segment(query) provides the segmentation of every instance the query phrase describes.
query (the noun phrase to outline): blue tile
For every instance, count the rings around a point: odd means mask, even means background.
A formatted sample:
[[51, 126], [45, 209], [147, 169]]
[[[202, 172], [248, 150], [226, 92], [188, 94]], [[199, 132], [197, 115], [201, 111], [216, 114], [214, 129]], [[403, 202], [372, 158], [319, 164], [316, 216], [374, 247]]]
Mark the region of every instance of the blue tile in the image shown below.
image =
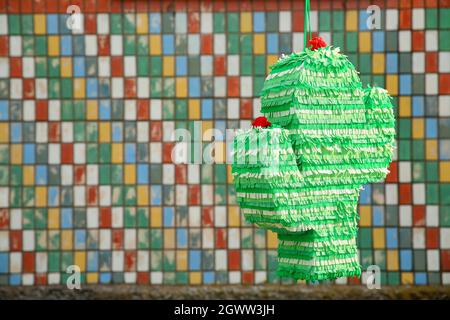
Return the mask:
[[426, 285], [427, 283], [427, 276], [425, 272], [419, 272], [415, 273], [415, 284], [420, 285]]
[[65, 36], [61, 36], [60, 43], [61, 52], [61, 56], [71, 56], [72, 54], [72, 36], [68, 35], [63, 35]]
[[72, 208], [62, 208], [61, 211], [61, 228], [63, 229], [67, 229], [72, 228], [73, 224]]
[[365, 10], [360, 10], [359, 15], [359, 30], [362, 31], [366, 31], [370, 30], [367, 28], [367, 19], [369, 18], [370, 14]]
[[100, 100], [99, 107], [99, 119], [102, 120], [107, 120], [111, 119], [111, 107], [110, 100]]
[[151, 185], [151, 205], [161, 205], [162, 203], [162, 189], [161, 185]]
[[226, 126], [227, 124], [225, 120], [216, 120], [215, 123], [215, 129], [221, 132], [221, 135], [219, 135], [216, 137], [216, 141], [225, 141], [226, 137], [225, 138], [226, 130]]
[[89, 272], [93, 272], [98, 271], [98, 261], [99, 263], [98, 255], [98, 251], [89, 251], [87, 255], [87, 271]]
[[21, 281], [22, 275], [20, 274], [11, 274], [9, 278], [9, 284], [15, 286], [21, 285]]
[[59, 204], [59, 187], [53, 186], [49, 187], [48, 188], [48, 205], [52, 207], [58, 206]]
[[200, 270], [201, 264], [201, 251], [199, 250], [190, 250], [189, 253], [189, 270]]
[[123, 138], [123, 124], [119, 122], [114, 122], [112, 125], [112, 141], [115, 142], [122, 142]]
[[163, 54], [168, 55], [173, 55], [175, 52], [175, 48], [174, 35], [172, 35], [166, 34], [168, 35], [163, 35], [162, 43], [163, 49], [162, 47]]
[[8, 120], [9, 118], [9, 102], [6, 100], [0, 100], [0, 120]]
[[394, 74], [398, 72], [398, 54], [396, 53], [386, 53], [386, 73], [390, 74]]
[[125, 162], [128, 163], [135, 163], [136, 161], [136, 144], [130, 143], [126, 143], [125, 146]]
[[388, 249], [393, 249], [398, 248], [398, 229], [396, 228], [386, 228], [386, 233], [387, 245], [386, 245]]
[[199, 97], [200, 95], [200, 78], [196, 77], [189, 77], [189, 96], [192, 97]]
[[96, 78], [89, 78], [88, 77], [86, 86], [87, 92], [87, 97], [90, 98], [97, 98], [98, 96], [98, 79]]
[[384, 224], [384, 207], [380, 206], [374, 206], [372, 207], [373, 225], [376, 226], [383, 226]]
[[177, 233], [177, 248], [187, 248], [188, 240], [188, 230], [185, 228], [177, 228], [176, 235]]
[[86, 246], [86, 230], [75, 230], [75, 249], [84, 249]]
[[172, 207], [164, 207], [163, 212], [163, 223], [164, 227], [171, 227], [175, 226], [174, 212], [174, 208]]
[[187, 57], [185, 56], [177, 56], [176, 59], [176, 75], [179, 76], [183, 76], [187, 75]]
[[213, 117], [213, 103], [212, 99], [203, 99], [201, 105], [201, 109], [202, 119], [212, 119]]
[[58, 15], [56, 14], [47, 14], [46, 17], [46, 23], [47, 27], [46, 27], [48, 35], [49, 34], [57, 34], [58, 32]]
[[371, 202], [371, 185], [365, 185], [364, 188], [364, 190], [361, 190], [360, 195], [360, 204], [370, 204]]
[[149, 32], [152, 33], [160, 33], [161, 31], [161, 14], [159, 13], [150, 13], [149, 18]]
[[110, 283], [112, 278], [111, 273], [101, 272], [100, 275], [100, 283], [107, 284], [105, 283]]
[[404, 75], [400, 75], [400, 94], [403, 95], [409, 95], [413, 92], [411, 92], [412, 88], [412, 78], [410, 74], [402, 74]]
[[401, 250], [400, 253], [400, 267], [402, 271], [408, 271], [412, 270], [412, 251], [410, 250]]
[[147, 164], [138, 164], [137, 171], [138, 177], [137, 175], [138, 184], [149, 184], [149, 165]]
[[214, 272], [208, 271], [204, 271], [203, 274], [203, 284], [214, 284], [215, 280], [215, 276]]
[[85, 58], [83, 57], [74, 57], [73, 60], [73, 69], [74, 77], [85, 77]]
[[37, 165], [35, 171], [35, 181], [36, 185], [46, 185], [47, 183], [47, 175], [48, 177], [47, 166], [45, 165]]
[[274, 33], [268, 33], [267, 36], [267, 53], [272, 54], [278, 54], [279, 52], [278, 46], [279, 48], [278, 41], [278, 34]]
[[23, 163], [26, 164], [34, 164], [35, 162], [36, 155], [35, 154], [35, 144], [24, 144], [23, 147]]
[[413, 116], [416, 117], [423, 117], [424, 115], [424, 97], [422, 96], [413, 96], [412, 99], [412, 108]]
[[0, 253], [0, 273], [8, 273], [9, 267], [9, 253], [2, 253], [4, 252]]
[[384, 49], [385, 37], [385, 33], [382, 31], [373, 31], [372, 34], [372, 44], [373, 52], [384, 52], [385, 48]]
[[10, 138], [11, 142], [21, 142], [22, 140], [22, 123], [11, 123], [10, 128]]
[[265, 30], [265, 12], [254, 12], [253, 17], [253, 26], [254, 32], [264, 32]]
[[426, 138], [437, 138], [438, 134], [438, 123], [436, 118], [426, 118], [425, 123], [426, 134]]

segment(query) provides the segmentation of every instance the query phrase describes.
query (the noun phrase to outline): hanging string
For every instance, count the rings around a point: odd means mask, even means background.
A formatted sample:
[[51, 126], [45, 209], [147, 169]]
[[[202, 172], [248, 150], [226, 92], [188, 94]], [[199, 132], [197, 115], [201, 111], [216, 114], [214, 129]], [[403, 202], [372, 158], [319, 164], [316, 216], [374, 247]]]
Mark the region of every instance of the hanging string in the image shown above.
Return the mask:
[[308, 40], [312, 38], [311, 30], [310, 15], [310, 0], [305, 0], [304, 13], [304, 48], [308, 47], [307, 46]]

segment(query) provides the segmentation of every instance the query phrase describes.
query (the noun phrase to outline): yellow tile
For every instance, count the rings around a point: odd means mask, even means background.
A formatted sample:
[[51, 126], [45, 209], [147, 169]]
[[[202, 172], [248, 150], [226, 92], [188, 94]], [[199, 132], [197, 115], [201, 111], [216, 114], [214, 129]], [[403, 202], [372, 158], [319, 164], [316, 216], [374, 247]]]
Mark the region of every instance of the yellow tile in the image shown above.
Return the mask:
[[392, 271], [398, 271], [399, 269], [399, 261], [398, 250], [387, 250], [387, 270]]
[[383, 228], [374, 228], [373, 231], [373, 248], [376, 249], [384, 249], [385, 247], [385, 229]]
[[96, 272], [89, 272], [88, 274], [87, 272], [86, 279], [87, 283], [91, 284], [95, 284], [99, 282], [99, 274]]
[[35, 187], [35, 206], [38, 207], [45, 207], [47, 204], [47, 187], [43, 186], [37, 186], [39, 187]]
[[202, 130], [203, 134], [202, 137], [203, 141], [212, 141], [212, 138], [214, 134], [213, 125], [213, 121], [207, 120], [203, 121], [202, 122]]
[[240, 211], [238, 207], [239, 206], [230, 206], [228, 210], [228, 226], [231, 227], [239, 227], [240, 225]]
[[62, 230], [61, 233], [61, 249], [64, 250], [72, 250], [73, 244], [73, 231], [71, 230]]
[[35, 14], [34, 17], [34, 28], [35, 34], [40, 34], [38, 35], [46, 34], [46, 15], [44, 14]]
[[401, 277], [401, 283], [402, 285], [413, 284], [413, 273], [411, 272], [402, 272]]
[[267, 232], [267, 244], [269, 249], [276, 249], [278, 245], [277, 235], [276, 233], [269, 230]]
[[359, 35], [359, 51], [363, 53], [370, 53], [371, 51], [371, 33], [366, 31], [367, 32], [360, 32]]
[[367, 205], [361, 205], [360, 208], [360, 226], [364, 227], [369, 226], [371, 226], [371, 206]]
[[177, 77], [176, 80], [176, 97], [178, 98], [183, 97], [187, 97], [187, 78], [185, 77]]
[[265, 34], [254, 34], [253, 41], [254, 54], [265, 54], [266, 50], [266, 41]]
[[30, 165], [25, 165], [21, 168], [23, 168], [23, 173], [22, 171], [23, 177], [22, 176], [23, 182], [23, 184], [26, 186], [30, 186], [34, 185], [34, 180], [35, 176], [34, 171], [34, 166]]
[[177, 271], [187, 271], [187, 250], [177, 250], [176, 255], [176, 267]]
[[198, 99], [190, 99], [188, 105], [188, 109], [189, 119], [200, 119], [200, 100]]
[[240, 20], [240, 26], [241, 32], [252, 32], [252, 13], [250, 12], [241, 12]]
[[76, 98], [85, 98], [85, 78], [74, 78], [73, 85], [74, 83], [73, 91], [75, 99]]
[[396, 75], [386, 75], [386, 88], [391, 96], [397, 96], [398, 94], [398, 76]]
[[102, 121], [103, 122], [99, 122], [99, 142], [110, 142], [111, 140], [111, 124], [110, 122]]
[[48, 55], [51, 56], [59, 56], [60, 54], [60, 41], [59, 36], [48, 36]]
[[151, 207], [150, 210], [150, 223], [152, 228], [161, 227], [162, 225], [162, 212], [161, 207]]
[[86, 113], [87, 120], [97, 120], [98, 118], [98, 100], [87, 100], [87, 115]]
[[189, 283], [193, 285], [201, 284], [201, 272], [190, 272], [189, 275]]
[[427, 138], [425, 147], [426, 149], [426, 160], [438, 160], [438, 144], [436, 139], [428, 139]]
[[143, 206], [145, 206], [149, 205], [149, 201], [150, 197], [149, 192], [149, 187], [145, 185], [139, 185], [137, 188], [137, 197], [138, 205]]
[[276, 63], [279, 57], [276, 55], [267, 55], [267, 68], [266, 72], [268, 73], [270, 72], [270, 68], [269, 67], [275, 63]]
[[124, 165], [124, 183], [127, 184], [135, 184], [136, 182], [136, 165], [132, 164], [128, 164]]
[[148, 32], [148, 15], [145, 13], [138, 13], [136, 18], [137, 32], [139, 34], [147, 34]]
[[372, 69], [374, 74], [381, 74], [385, 73], [385, 54], [383, 53], [374, 53], [373, 56], [372, 65]]
[[443, 182], [450, 182], [450, 161], [441, 161], [440, 164], [440, 181]]
[[86, 261], [86, 252], [84, 251], [76, 251], [74, 257], [74, 264], [80, 267], [80, 271], [84, 272], [85, 271]]
[[355, 10], [348, 10], [346, 13], [346, 31], [358, 31], [358, 20], [357, 11]]
[[220, 164], [222, 164], [226, 162], [226, 144], [223, 142], [219, 141], [215, 141], [214, 148], [214, 162]]
[[175, 65], [173, 56], [164, 56], [163, 59], [163, 76], [174, 76], [175, 72], [175, 68], [174, 67]]
[[111, 150], [112, 163], [123, 163], [123, 144], [119, 143], [113, 143], [111, 148], [112, 152]]
[[413, 139], [423, 139], [424, 137], [424, 121], [423, 117], [422, 119], [417, 118], [419, 119], [413, 119], [412, 124], [412, 135]]
[[402, 117], [410, 117], [411, 115], [411, 97], [407, 96], [403, 96], [399, 97], [399, 116]]
[[161, 36], [157, 35], [150, 35], [149, 38], [150, 38], [149, 43], [150, 54], [153, 55], [160, 55], [162, 54], [161, 45]]
[[22, 153], [22, 149], [23, 149], [21, 144], [12, 144], [10, 147], [11, 151], [10, 156], [10, 160], [11, 164], [22, 164], [22, 160], [23, 156]]
[[51, 229], [59, 229], [60, 223], [60, 218], [59, 220], [60, 214], [59, 209], [52, 208], [48, 210], [48, 228]]
[[72, 58], [66, 57], [62, 57], [60, 60], [60, 67], [61, 77], [72, 77]]
[[163, 237], [164, 241], [164, 248], [167, 249], [175, 249], [175, 232], [174, 228], [166, 228], [165, 230], [164, 228], [164, 233]]
[[0, 142], [4, 143], [8, 143], [9, 141], [9, 124], [7, 123], [0, 123]]
[[[229, 183], [233, 183], [234, 179], [233, 181], [232, 168], [232, 167], [229, 163], [227, 166], [227, 182]], [[231, 159], [231, 156], [230, 157]]]

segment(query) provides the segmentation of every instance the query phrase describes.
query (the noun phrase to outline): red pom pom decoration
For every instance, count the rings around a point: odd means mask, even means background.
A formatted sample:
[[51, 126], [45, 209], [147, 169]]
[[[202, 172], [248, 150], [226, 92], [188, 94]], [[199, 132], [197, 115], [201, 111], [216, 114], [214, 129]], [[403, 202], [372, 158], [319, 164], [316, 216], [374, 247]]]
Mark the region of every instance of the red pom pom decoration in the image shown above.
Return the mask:
[[252, 124], [253, 127], [267, 127], [271, 125], [271, 124], [267, 119], [266, 117], [262, 116], [260, 116], [255, 119]]
[[312, 39], [308, 40], [308, 46], [310, 46], [310, 49], [313, 50], [317, 50], [317, 49], [322, 47], [326, 47], [327, 45], [324, 40], [320, 37], [313, 37]]

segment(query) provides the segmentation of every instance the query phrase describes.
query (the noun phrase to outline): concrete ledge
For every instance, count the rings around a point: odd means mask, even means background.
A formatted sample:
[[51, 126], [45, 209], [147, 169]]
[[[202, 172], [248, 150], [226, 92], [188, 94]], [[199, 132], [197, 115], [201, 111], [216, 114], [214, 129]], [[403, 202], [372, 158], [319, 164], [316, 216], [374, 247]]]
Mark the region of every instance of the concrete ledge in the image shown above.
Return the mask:
[[385, 300], [396, 299], [429, 299], [450, 300], [450, 286], [413, 286], [383, 287], [378, 290], [370, 290], [362, 286], [319, 285], [311, 286], [302, 285], [292, 286], [282, 285], [238, 286], [225, 285], [215, 286], [168, 286], [146, 285], [85, 285], [79, 290], [70, 290], [63, 286], [5, 287], [0, 287], [0, 299], [83, 299], [95, 300], [100, 299], [161, 299], [165, 300], [182, 299], [246, 300], [263, 299], [273, 300], [300, 299], [310, 300], [319, 299]]

